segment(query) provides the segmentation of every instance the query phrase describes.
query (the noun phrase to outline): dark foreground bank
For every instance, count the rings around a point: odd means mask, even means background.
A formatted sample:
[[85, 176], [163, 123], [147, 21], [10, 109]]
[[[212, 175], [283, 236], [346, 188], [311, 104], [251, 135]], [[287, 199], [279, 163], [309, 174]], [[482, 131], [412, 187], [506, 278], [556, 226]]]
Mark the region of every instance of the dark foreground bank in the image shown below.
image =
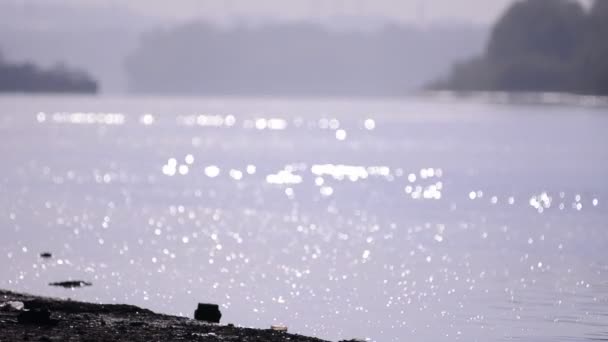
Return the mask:
[[42, 297], [0, 290], [0, 342], [17, 341], [167, 341], [260, 341], [324, 342], [319, 339], [270, 330], [262, 330], [236, 327], [232, 325], [219, 325], [206, 323], [187, 318], [158, 314], [149, 310], [129, 305], [112, 305], [96, 304]]

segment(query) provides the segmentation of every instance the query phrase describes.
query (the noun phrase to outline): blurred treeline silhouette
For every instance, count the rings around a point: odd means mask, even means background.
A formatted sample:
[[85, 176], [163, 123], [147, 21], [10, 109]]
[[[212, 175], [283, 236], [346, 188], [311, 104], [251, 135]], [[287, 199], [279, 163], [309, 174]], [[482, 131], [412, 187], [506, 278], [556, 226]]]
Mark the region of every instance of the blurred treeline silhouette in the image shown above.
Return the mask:
[[371, 30], [345, 30], [333, 29], [310, 23], [271, 23], [258, 26], [223, 28], [203, 22], [193, 22], [170, 30], [149, 32], [143, 36], [137, 49], [127, 60], [126, 66], [130, 90], [141, 93], [160, 93], [189, 94], [341, 96], [401, 95], [418, 88], [449, 69], [450, 64], [480, 50], [485, 34], [475, 29], [434, 28], [427, 30], [388, 25]]
[[59, 92], [82, 93], [96, 93], [98, 89], [97, 82], [84, 72], [77, 70], [71, 69], [61, 64], [49, 69], [42, 69], [31, 63], [12, 63], [5, 61], [0, 51], [0, 92]]
[[480, 57], [455, 65], [448, 79], [434, 84], [433, 88], [463, 91], [488, 90], [515, 91], [550, 91], [608, 95], [608, 0], [596, 0], [588, 11], [579, 2], [568, 0], [526, 0], [514, 3], [494, 26], [485, 54]]

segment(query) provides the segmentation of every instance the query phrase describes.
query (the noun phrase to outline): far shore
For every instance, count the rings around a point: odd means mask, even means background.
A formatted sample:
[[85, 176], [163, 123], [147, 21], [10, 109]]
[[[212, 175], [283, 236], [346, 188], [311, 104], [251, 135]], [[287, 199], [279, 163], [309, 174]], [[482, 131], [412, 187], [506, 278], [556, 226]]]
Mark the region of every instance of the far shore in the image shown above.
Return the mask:
[[[239, 95], [219, 94], [150, 94], [106, 93], [102, 92], [95, 94], [71, 93], [50, 93], [38, 92], [34, 93], [20, 92], [0, 92], [0, 101], [4, 99], [23, 98], [45, 99], [53, 101], [76, 100], [87, 102], [103, 101], [105, 105], [120, 101], [149, 103], [153, 106], [160, 101], [170, 101], [182, 105], [221, 101], [226, 102], [249, 102], [253, 103], [270, 102], [277, 104], [293, 105], [293, 103], [312, 102], [319, 106], [326, 104], [381, 103], [389, 102], [394, 103], [414, 101], [420, 101], [432, 103], [482, 103], [502, 105], [529, 105], [552, 106], [595, 107], [601, 108], [608, 107], [608, 96], [553, 92], [515, 92], [493, 91], [462, 91], [440, 90], [416, 90], [405, 92], [399, 96], [379, 96], [375, 95], [350, 97], [340, 96], [279, 95], [281, 96], [246, 94]], [[284, 110], [283, 115], [289, 116], [295, 114]]]

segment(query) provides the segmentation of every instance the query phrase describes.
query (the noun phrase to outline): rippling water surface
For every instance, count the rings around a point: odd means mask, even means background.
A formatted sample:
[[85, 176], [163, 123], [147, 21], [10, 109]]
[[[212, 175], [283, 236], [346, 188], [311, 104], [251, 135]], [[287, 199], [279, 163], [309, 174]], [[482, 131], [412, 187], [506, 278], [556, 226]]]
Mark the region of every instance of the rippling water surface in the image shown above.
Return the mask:
[[[30, 97], [0, 97], [0, 288], [92, 301], [132, 303], [162, 312], [191, 316], [197, 302], [221, 303], [223, 322], [265, 328], [277, 323], [287, 324], [290, 331], [330, 339], [359, 337], [377, 341], [539, 341], [608, 339], [608, 116], [607, 107], [507, 105], [421, 99], [354, 101], [322, 100]], [[47, 283], [69, 279], [92, 281], [93, 287], [71, 290], [52, 288]], [[42, 260], [40, 252], [53, 252], [53, 259]]]

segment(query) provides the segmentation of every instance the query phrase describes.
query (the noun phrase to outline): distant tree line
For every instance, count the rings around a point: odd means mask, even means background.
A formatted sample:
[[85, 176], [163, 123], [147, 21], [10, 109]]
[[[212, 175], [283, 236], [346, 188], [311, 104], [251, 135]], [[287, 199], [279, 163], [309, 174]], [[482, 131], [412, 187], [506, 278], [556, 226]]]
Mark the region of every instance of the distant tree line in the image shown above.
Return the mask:
[[70, 69], [60, 64], [50, 69], [42, 69], [31, 63], [14, 63], [5, 61], [0, 53], [0, 92], [37, 92], [60, 93], [95, 93], [99, 90], [97, 82], [84, 72], [77, 70]]
[[173, 29], [152, 31], [143, 36], [138, 47], [127, 60], [126, 67], [130, 90], [137, 93], [249, 95], [376, 96], [398, 96], [420, 87], [446, 70], [454, 61], [481, 50], [486, 32], [472, 28], [419, 30], [390, 25], [367, 31], [333, 30], [314, 23], [269, 23], [258, 26], [238, 26], [230, 28], [221, 28], [205, 22], [193, 22]]
[[434, 84], [431, 88], [464, 91], [487, 90], [512, 91], [550, 91], [608, 95], [608, 0], [596, 0], [588, 11], [576, 0], [527, 0], [514, 3], [500, 19], [494, 27], [484, 55], [465, 62], [456, 64], [448, 78]]

